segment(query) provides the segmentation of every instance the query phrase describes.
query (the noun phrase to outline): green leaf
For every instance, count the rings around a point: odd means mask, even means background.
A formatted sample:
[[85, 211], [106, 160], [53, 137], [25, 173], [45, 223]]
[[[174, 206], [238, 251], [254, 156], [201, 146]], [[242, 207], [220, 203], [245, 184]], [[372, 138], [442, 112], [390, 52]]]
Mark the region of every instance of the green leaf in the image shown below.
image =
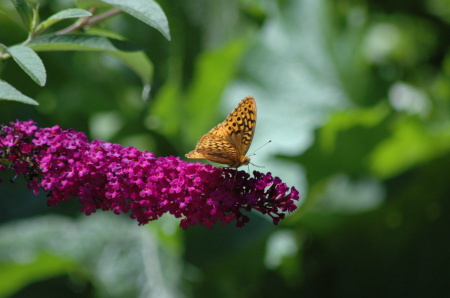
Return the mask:
[[450, 129], [449, 125], [438, 128], [433, 127], [427, 128], [416, 118], [399, 119], [393, 127], [394, 131], [391, 137], [387, 138], [376, 147], [370, 156], [370, 165], [373, 170], [379, 177], [388, 178], [425, 163], [449, 152], [450, 148]]
[[[120, 60], [140, 77], [144, 85], [149, 86], [153, 77], [153, 64], [149, 58], [142, 51], [138, 52], [111, 51], [108, 53]], [[122, 40], [125, 38], [121, 36], [116, 32], [111, 31], [98, 28], [93, 28], [88, 31], [89, 34], [99, 35], [110, 38]]]
[[[78, 285], [89, 284], [94, 285], [87, 290], [96, 297], [137, 297], [141, 291], [148, 283], [148, 276], [157, 276], [161, 273], [168, 277], [168, 286], [163, 288], [158, 285], [158, 291], [164, 293], [171, 293], [172, 289], [177, 286], [177, 280], [180, 274], [170, 268], [180, 263], [173, 248], [158, 240], [165, 231], [158, 232], [156, 227], [147, 227], [144, 233], [142, 229], [136, 229], [135, 222], [105, 213], [93, 217], [83, 216], [77, 220], [67, 217], [52, 215], [30, 218], [18, 221], [3, 223], [0, 229], [0, 291], [0, 297], [20, 297], [9, 293], [22, 289], [36, 281], [63, 274], [75, 277]], [[106, 248], [111, 245], [119, 247], [120, 258], [115, 254], [107, 254], [106, 259], [98, 258]], [[167, 266], [147, 266], [144, 260], [163, 258]], [[153, 248], [146, 254], [136, 254], [136, 248], [142, 245]], [[170, 223], [174, 228], [179, 224], [175, 221], [167, 222], [166, 218], [165, 229]], [[21, 295], [25, 297], [38, 297], [36, 290], [29, 295]], [[178, 237], [173, 233], [169, 236], [171, 241], [176, 241]], [[129, 276], [130, 272], [137, 273], [133, 277], [125, 280], [123, 276]], [[105, 274], [105, 264], [109, 265], [107, 270], [114, 274]], [[115, 295], [107, 294], [106, 289]], [[55, 281], [55, 285], [59, 285], [59, 281]], [[100, 238], [99, 235], [108, 235]]]
[[111, 51], [110, 54], [114, 56], [120, 60], [140, 77], [144, 85], [150, 85], [153, 75], [153, 65], [149, 58], [145, 54], [144, 52], [129, 52], [115, 51]]
[[23, 103], [35, 105], [39, 105], [39, 103], [34, 100], [23, 94], [13, 87], [7, 83], [3, 81], [0, 81], [0, 99], [7, 100], [18, 101]]
[[80, 8], [89, 9], [94, 8], [107, 7], [108, 5], [99, 0], [77, 0], [76, 2], [76, 6]]
[[27, 29], [27, 30], [31, 31], [31, 27], [32, 27], [34, 13], [32, 7], [28, 4], [26, 0], [11, 0], [14, 5], [24, 24]]
[[178, 83], [169, 81], [160, 88], [154, 100], [154, 105], [150, 106], [149, 114], [151, 115], [146, 122], [150, 127], [148, 128], [157, 130], [159, 133], [172, 138], [174, 142], [175, 142], [181, 126], [184, 112], [180, 103], [181, 94], [180, 93], [181, 89]]
[[29, 44], [29, 46], [36, 51], [63, 51], [67, 50], [78, 51], [134, 51], [142, 50], [142, 48], [127, 42], [99, 36], [84, 34], [65, 34], [63, 35], [50, 35], [38, 38]]
[[62, 11], [61, 11], [53, 15], [46, 20], [40, 23], [36, 30], [36, 33], [40, 33], [42, 32], [54, 24], [62, 20], [72, 18], [79, 18], [92, 16], [92, 14], [88, 11], [81, 9], [67, 9]]
[[382, 103], [377, 106], [369, 108], [364, 108], [349, 110], [333, 114], [330, 118], [327, 124], [322, 127], [319, 136], [320, 144], [325, 152], [329, 153], [334, 151], [336, 149], [336, 145], [339, 134], [357, 126], [370, 128], [379, 125], [387, 116], [389, 112], [389, 108], [386, 104]]
[[131, 0], [127, 1], [117, 0], [102, 0], [102, 2], [107, 3], [120, 9], [145, 23], [161, 32], [166, 39], [171, 40], [170, 31], [167, 18], [159, 4], [152, 0]]
[[[295, 161], [308, 169], [307, 174], [308, 182], [314, 187], [313, 192], [319, 191], [321, 196], [328, 182], [331, 177], [345, 173], [351, 177], [354, 177], [371, 172], [367, 155], [377, 146], [382, 142], [388, 132], [387, 123], [391, 111], [386, 103], [380, 103], [379, 105], [371, 107], [349, 109], [337, 112], [331, 115], [327, 123], [322, 127], [316, 131], [315, 142], [305, 151], [294, 159]], [[316, 164], [327, 164], [325, 168]]]
[[4, 297], [8, 296], [15, 292], [36, 281], [47, 279], [51, 277], [62, 275], [74, 270], [78, 267], [75, 262], [56, 256], [45, 253], [41, 254], [35, 259], [30, 262], [25, 263], [6, 263], [4, 262], [0, 263], [0, 277], [2, 281], [0, 284], [0, 295]]
[[20, 67], [40, 86], [44, 86], [46, 82], [46, 71], [42, 61], [39, 57], [33, 50], [26, 46], [14, 46], [7, 49], [9, 53]]

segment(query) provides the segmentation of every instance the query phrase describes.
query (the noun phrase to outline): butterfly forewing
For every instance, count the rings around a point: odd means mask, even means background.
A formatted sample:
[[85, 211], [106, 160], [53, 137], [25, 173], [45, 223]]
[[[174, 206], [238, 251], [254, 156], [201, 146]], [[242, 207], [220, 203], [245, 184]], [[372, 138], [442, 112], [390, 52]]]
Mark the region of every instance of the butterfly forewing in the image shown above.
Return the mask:
[[191, 158], [204, 158], [213, 162], [225, 164], [229, 166], [238, 167], [244, 164], [248, 164], [249, 160], [245, 156], [251, 144], [256, 126], [256, 103], [253, 97], [249, 96], [241, 101], [225, 120], [200, 138], [195, 149], [187, 154], [186, 157]]
[[224, 121], [208, 133], [217, 135], [230, 142], [238, 151], [240, 155], [245, 155], [247, 152], [251, 144], [256, 126], [256, 103], [253, 97], [250, 96], [243, 99]]

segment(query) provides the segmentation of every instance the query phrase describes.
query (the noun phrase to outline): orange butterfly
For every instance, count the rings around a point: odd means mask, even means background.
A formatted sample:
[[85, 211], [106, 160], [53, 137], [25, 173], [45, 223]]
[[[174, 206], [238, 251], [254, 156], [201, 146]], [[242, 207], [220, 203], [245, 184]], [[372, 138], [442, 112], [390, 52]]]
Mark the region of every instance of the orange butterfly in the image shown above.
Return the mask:
[[206, 134], [201, 137], [197, 144], [195, 149], [186, 154], [186, 157], [194, 159], [206, 159], [213, 162], [227, 165], [233, 168], [237, 168], [243, 165], [248, 165], [251, 159], [245, 155], [251, 145], [256, 126], [257, 111], [256, 110], [256, 100], [251, 96], [246, 96], [237, 106], [224, 121], [212, 129]]

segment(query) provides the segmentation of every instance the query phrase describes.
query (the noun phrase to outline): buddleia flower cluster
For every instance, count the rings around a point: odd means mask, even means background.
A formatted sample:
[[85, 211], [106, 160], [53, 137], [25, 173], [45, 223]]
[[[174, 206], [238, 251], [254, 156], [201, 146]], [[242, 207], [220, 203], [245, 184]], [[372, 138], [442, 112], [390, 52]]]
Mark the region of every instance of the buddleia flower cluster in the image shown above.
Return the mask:
[[127, 213], [141, 225], [147, 224], [167, 213], [181, 219], [180, 226], [185, 229], [197, 223], [211, 228], [217, 223], [228, 224], [235, 221], [238, 227], [244, 226], [250, 218], [242, 212], [256, 211], [270, 216], [276, 225], [284, 217], [286, 212], [293, 212], [296, 208], [295, 201], [299, 200], [299, 193], [294, 187], [290, 188], [277, 177], [255, 171], [252, 177], [244, 171], [238, 171], [228, 168], [219, 168], [206, 164], [185, 162], [177, 157], [157, 157], [152, 153], [99, 140], [89, 141], [85, 134], [56, 126], [49, 128], [40, 128], [32, 121], [17, 121], [7, 126], [2, 126], [0, 130], [0, 171], [12, 170], [11, 176], [23, 176], [27, 179], [28, 187], [36, 194], [43, 190], [48, 193], [48, 205], [57, 205], [70, 199], [78, 198], [81, 204], [81, 211], [88, 215], [100, 210], [112, 210], [115, 214]]

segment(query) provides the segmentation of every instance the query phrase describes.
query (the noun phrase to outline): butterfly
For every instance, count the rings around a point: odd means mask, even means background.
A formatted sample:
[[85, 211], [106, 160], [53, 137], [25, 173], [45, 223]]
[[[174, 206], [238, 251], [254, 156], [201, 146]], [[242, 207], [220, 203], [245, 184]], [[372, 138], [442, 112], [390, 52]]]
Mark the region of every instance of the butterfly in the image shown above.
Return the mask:
[[186, 158], [199, 159], [206, 159], [213, 162], [228, 165], [228, 167], [237, 168], [243, 165], [248, 165], [251, 159], [245, 155], [251, 145], [256, 126], [257, 111], [256, 110], [256, 100], [251, 96], [247, 96], [242, 100], [226, 119], [200, 138], [194, 150], [186, 154]]

